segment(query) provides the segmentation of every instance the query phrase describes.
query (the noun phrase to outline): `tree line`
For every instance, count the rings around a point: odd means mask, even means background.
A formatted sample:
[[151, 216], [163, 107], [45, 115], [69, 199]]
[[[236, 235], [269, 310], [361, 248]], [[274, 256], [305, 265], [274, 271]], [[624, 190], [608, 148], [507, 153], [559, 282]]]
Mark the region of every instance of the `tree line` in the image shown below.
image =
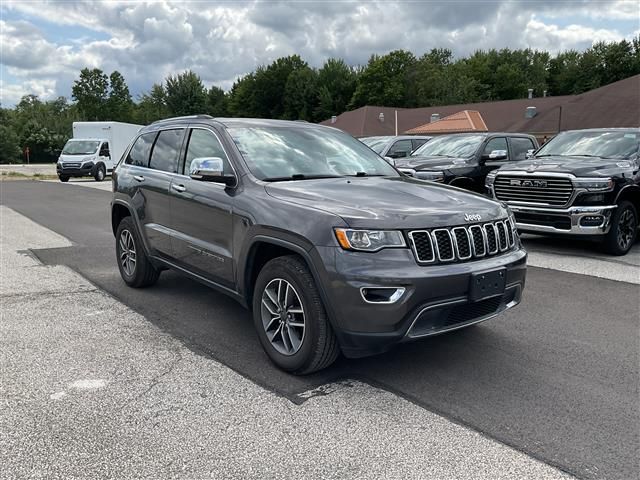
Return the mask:
[[299, 119], [316, 122], [365, 105], [388, 106], [409, 108], [524, 98], [531, 87], [535, 96], [578, 94], [640, 73], [640, 35], [630, 41], [600, 42], [582, 52], [571, 50], [552, 56], [549, 52], [529, 49], [477, 51], [468, 57], [455, 58], [449, 49], [435, 48], [419, 57], [406, 50], [396, 50], [384, 55], [372, 55], [365, 66], [351, 66], [341, 59], [330, 58], [319, 68], [313, 68], [298, 55], [279, 58], [236, 80], [228, 93], [217, 86], [206, 87], [196, 72], [188, 71], [167, 77], [134, 100], [123, 76], [117, 70], [108, 75], [100, 69], [83, 69], [72, 86], [71, 101], [63, 97], [46, 102], [33, 95], [27, 95], [12, 109], [0, 109], [0, 163], [23, 161], [25, 146], [30, 148], [32, 161], [53, 161], [71, 134], [71, 122], [80, 120], [101, 121], [109, 120], [145, 124], [167, 117], [202, 113], [218, 116]]

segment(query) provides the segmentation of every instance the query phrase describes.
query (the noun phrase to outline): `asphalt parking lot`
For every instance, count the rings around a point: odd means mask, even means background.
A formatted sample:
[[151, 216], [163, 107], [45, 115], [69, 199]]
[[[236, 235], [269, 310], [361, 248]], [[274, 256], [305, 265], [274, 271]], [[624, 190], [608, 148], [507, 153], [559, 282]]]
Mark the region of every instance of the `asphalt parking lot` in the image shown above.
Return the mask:
[[[156, 287], [142, 291], [127, 289], [118, 276], [109, 221], [110, 183], [79, 182], [64, 184], [53, 182], [3, 182], [0, 203], [71, 241], [28, 246], [45, 266], [65, 266], [80, 274], [68, 282], [88, 285], [92, 295], [108, 292], [110, 301], [95, 310], [120, 309], [120, 302], [132, 312], [128, 321], [161, 330], [146, 331], [143, 344], [153, 346], [155, 337], [187, 352], [190, 360], [180, 366], [180, 372], [161, 384], [177, 396], [182, 378], [202, 374], [204, 384], [213, 389], [218, 377], [233, 375], [223, 365], [240, 374], [236, 381], [264, 401], [263, 409], [272, 408], [276, 418], [284, 407], [295, 415], [312, 415], [303, 410], [313, 404], [319, 415], [336, 405], [345, 410], [360, 402], [362, 407], [352, 413], [365, 417], [378, 409], [398, 421], [403, 408], [410, 408], [414, 424], [444, 418], [460, 429], [447, 437], [421, 436], [413, 430], [403, 436], [423, 450], [422, 459], [435, 455], [429, 441], [465, 452], [483, 447], [490, 456], [498, 444], [513, 447], [498, 455], [520, 467], [504, 478], [524, 478], [524, 472], [538, 472], [532, 478], [561, 474], [555, 470], [535, 470], [543, 464], [518, 464], [531, 457], [581, 478], [637, 478], [640, 468], [638, 463], [640, 416], [638, 408], [640, 244], [624, 258], [604, 257], [593, 244], [525, 237], [531, 264], [523, 305], [483, 325], [408, 345], [377, 357], [355, 361], [342, 360], [328, 370], [308, 377], [290, 377], [271, 366], [260, 348], [247, 313], [232, 300], [172, 273], [164, 273]], [[45, 289], [42, 301], [52, 314], [36, 322], [55, 323], [55, 317], [66, 313], [56, 302], [44, 300], [53, 294]], [[448, 443], [470, 431], [483, 433], [479, 437], [492, 442], [482, 445]], [[183, 416], [203, 410], [205, 406], [180, 405]], [[188, 443], [194, 439], [166, 429], [162, 432]], [[374, 475], [396, 476], [403, 468], [392, 471], [370, 470]], [[480, 478], [497, 477], [506, 472], [474, 472]], [[170, 467], [159, 461], [157, 473], [173, 472]], [[134, 390], [122, 389], [121, 396], [137, 398]], [[326, 405], [316, 403], [322, 400], [327, 388], [337, 393], [326, 396]], [[335, 477], [347, 476], [348, 470], [331, 470]], [[158, 380], [158, 372], [145, 372], [145, 378]], [[372, 467], [359, 463], [355, 471], [365, 472]], [[187, 470], [186, 475], [204, 475], [204, 470]], [[106, 339], [115, 333], [100, 324]], [[170, 358], [156, 365], [162, 374]], [[13, 364], [4, 359], [3, 377]], [[121, 466], [120, 474], [141, 473]], [[420, 462], [411, 465], [420, 479]], [[386, 432], [374, 440], [384, 446]], [[0, 439], [3, 457], [9, 443]], [[24, 344], [32, 348], [37, 339], [36, 335]], [[105, 366], [119, 360], [106, 355]], [[305, 435], [284, 441], [304, 442]], [[438, 477], [457, 476], [451, 469]], [[255, 411], [248, 410], [246, 421], [251, 422]], [[57, 281], [66, 283], [66, 268]], [[317, 443], [312, 448], [329, 448], [327, 444]], [[119, 330], [133, 328], [125, 321]], [[255, 420], [261, 427], [268, 422]]]

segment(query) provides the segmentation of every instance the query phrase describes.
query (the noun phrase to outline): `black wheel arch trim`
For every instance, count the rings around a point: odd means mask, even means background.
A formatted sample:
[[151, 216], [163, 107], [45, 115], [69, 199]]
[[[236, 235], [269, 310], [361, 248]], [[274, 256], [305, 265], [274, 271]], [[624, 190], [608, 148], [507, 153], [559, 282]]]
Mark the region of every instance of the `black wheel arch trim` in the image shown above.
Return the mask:
[[302, 237], [297, 238], [288, 231], [288, 235], [309, 244], [306, 249], [301, 244], [291, 240], [269, 235], [271, 231], [264, 228], [265, 232], [254, 234], [243, 249], [242, 262], [238, 266], [238, 273], [241, 273], [241, 278], [237, 278], [237, 285], [242, 287], [240, 293], [248, 305], [250, 302], [248, 296], [249, 287], [248, 282], [251, 277], [249, 273], [252, 266], [249, 253], [256, 243], [268, 243], [285, 248], [301, 256], [305, 262], [315, 282], [332, 326], [339, 337], [339, 329], [336, 330], [334, 320], [335, 316], [327, 293], [321, 280], [317, 265], [322, 263], [320, 259], [313, 259], [313, 244]]
[[634, 184], [627, 184], [620, 189], [616, 195], [614, 203], [617, 204], [620, 202], [623, 196], [628, 194], [640, 196], [640, 185]]
[[[133, 208], [126, 202], [120, 199], [114, 199], [111, 204], [111, 214], [113, 217], [113, 210], [115, 205], [119, 205], [124, 207], [128, 210], [131, 217], [132, 218], [138, 234], [142, 242], [145, 253], [148, 256], [150, 256], [149, 252], [150, 252], [145, 236], [143, 234], [137, 214], [134, 208]], [[116, 234], [117, 226], [113, 233]]]

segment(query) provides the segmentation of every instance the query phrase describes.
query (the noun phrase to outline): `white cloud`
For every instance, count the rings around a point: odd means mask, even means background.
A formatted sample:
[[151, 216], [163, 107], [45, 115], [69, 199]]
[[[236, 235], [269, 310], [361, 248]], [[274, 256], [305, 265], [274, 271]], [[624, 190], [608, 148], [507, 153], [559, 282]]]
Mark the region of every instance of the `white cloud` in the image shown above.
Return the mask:
[[[524, 1], [473, 1], [469, 0], [417, 2], [380, 0], [364, 3], [359, 1], [291, 2], [152, 2], [8, 2], [1, 7], [5, 21], [1, 22], [2, 61], [13, 82], [2, 87], [7, 99], [32, 89], [45, 95], [70, 95], [71, 84], [82, 67], [99, 67], [108, 73], [119, 69], [135, 94], [170, 75], [191, 68], [208, 84], [217, 84], [228, 90], [236, 78], [283, 55], [298, 54], [317, 67], [328, 57], [340, 57], [352, 64], [364, 64], [372, 53], [382, 54], [402, 47], [419, 55], [435, 47], [451, 48], [456, 55], [466, 55], [477, 49], [527, 47], [552, 50], [587, 48], [594, 40], [617, 40], [634, 34], [610, 27], [613, 21], [637, 17], [638, 5], [636, 1], [619, 0], [612, 8], [603, 8], [602, 2]], [[48, 28], [37, 28], [27, 19], [36, 19]], [[589, 25], [579, 23], [588, 17]], [[100, 33], [89, 39], [91, 31]]]

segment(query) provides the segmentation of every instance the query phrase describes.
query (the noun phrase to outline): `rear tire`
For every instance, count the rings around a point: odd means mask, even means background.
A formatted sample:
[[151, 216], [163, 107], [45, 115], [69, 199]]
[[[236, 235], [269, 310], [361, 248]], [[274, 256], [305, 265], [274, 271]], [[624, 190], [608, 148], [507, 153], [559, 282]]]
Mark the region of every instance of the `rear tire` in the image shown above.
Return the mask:
[[104, 180], [106, 173], [106, 171], [104, 165], [98, 165], [98, 166], [95, 172], [94, 177], [95, 181], [100, 182]]
[[[293, 255], [275, 258], [267, 263], [259, 273], [254, 289], [253, 306], [254, 324], [260, 341], [269, 358], [281, 369], [296, 374], [308, 374], [326, 368], [334, 362], [339, 354], [339, 346], [314, 280], [306, 264], [298, 257]], [[278, 333], [278, 329], [285, 333]]]
[[64, 183], [68, 182], [70, 178], [69, 176], [61, 175], [60, 174], [59, 179], [60, 181]]
[[118, 266], [122, 277], [126, 284], [135, 288], [141, 288], [150, 286], [156, 283], [161, 272], [153, 266], [145, 253], [144, 248], [136, 227], [131, 217], [124, 217], [118, 226], [116, 233], [116, 250]]
[[631, 248], [634, 244], [637, 236], [638, 222], [638, 214], [636, 209], [632, 203], [628, 201], [621, 201], [612, 216], [610, 229], [604, 240], [604, 248], [607, 253], [618, 256], [625, 255]]

